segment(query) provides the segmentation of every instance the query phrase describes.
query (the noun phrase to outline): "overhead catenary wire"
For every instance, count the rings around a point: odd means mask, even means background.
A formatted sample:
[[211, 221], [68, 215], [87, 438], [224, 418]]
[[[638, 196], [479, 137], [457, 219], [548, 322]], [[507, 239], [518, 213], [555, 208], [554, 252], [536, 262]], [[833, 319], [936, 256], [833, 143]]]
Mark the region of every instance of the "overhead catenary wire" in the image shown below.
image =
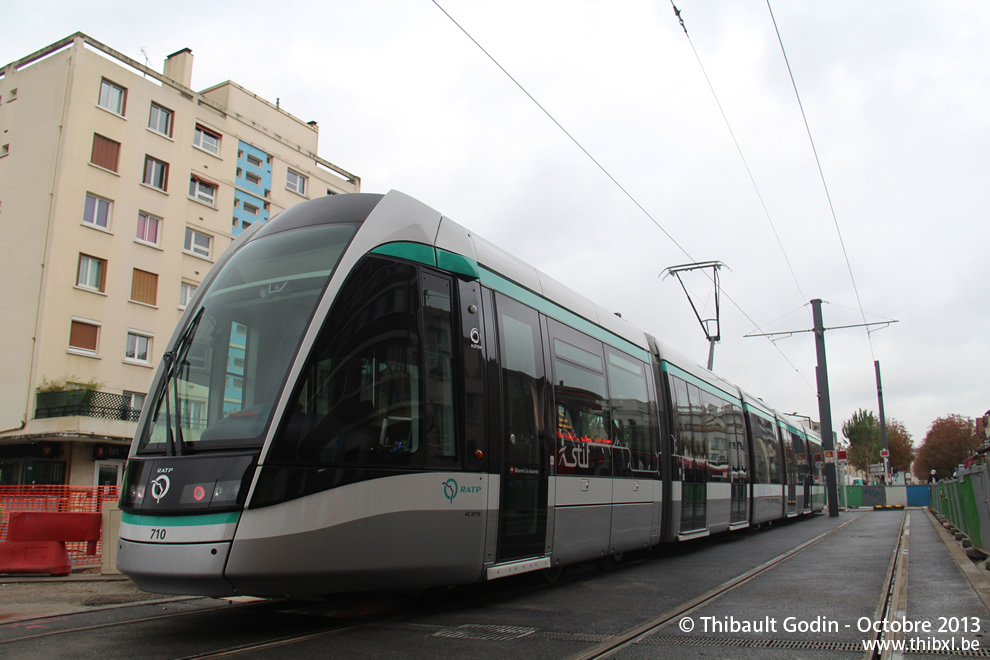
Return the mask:
[[458, 22], [435, 0], [432, 2], [470, 40], [542, 111], [625, 195], [631, 201], [665, 234], [674, 244], [683, 253], [693, 260], [690, 254], [630, 192], [545, 108], [515, 77], [514, 77]]
[[[609, 172], [607, 168], [586, 149], [546, 108], [490, 53], [436, 0], [431, 2], [500, 70], [508, 77], [517, 88], [539, 108], [541, 112], [557, 126], [578, 149], [587, 156], [604, 175], [691, 261], [697, 261], [650, 212]], [[756, 328], [761, 329], [758, 323], [723, 289], [726, 299]], [[814, 388], [801, 372], [776, 344], [771, 343], [799, 377], [812, 389]]]
[[[832, 199], [817, 150], [800, 96], [793, 73], [771, 5], [770, 0], [766, 0], [768, 9], [788, 72], [804, 124], [819, 173], [835, 228], [862, 318], [864, 324], [866, 324], [866, 317], [849, 257], [842, 234]], [[872, 359], [876, 361], [871, 335], [867, 330], [867, 335]]]
[[671, 0], [671, 6], [688, 41], [697, 62], [734, 144], [769, 224], [802, 301], [807, 302], [807, 298], [804, 293], [770, 213], [765, 201], [746, 158], [712, 82], [688, 31], [680, 10]]

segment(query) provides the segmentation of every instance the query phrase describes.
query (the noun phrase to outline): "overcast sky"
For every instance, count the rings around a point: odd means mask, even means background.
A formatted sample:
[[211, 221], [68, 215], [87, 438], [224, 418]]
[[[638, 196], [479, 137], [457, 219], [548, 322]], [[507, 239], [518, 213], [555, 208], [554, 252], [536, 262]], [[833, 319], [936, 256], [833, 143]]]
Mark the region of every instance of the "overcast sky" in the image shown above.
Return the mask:
[[[158, 71], [167, 55], [187, 46], [194, 52], [193, 86], [197, 91], [230, 79], [320, 128], [320, 156], [360, 176], [364, 192], [403, 190], [704, 364], [709, 346], [676, 279], [658, 277], [668, 266], [709, 259], [723, 261], [722, 340], [715, 350], [715, 370], [782, 411], [817, 417], [814, 338], [809, 332], [773, 342], [743, 335], [811, 328], [810, 298], [822, 298], [826, 327], [864, 323], [889, 319], [900, 322], [869, 335], [862, 327], [826, 333], [834, 429], [861, 407], [878, 412], [873, 360], [882, 364], [886, 416], [903, 421], [918, 447], [932, 421], [951, 412], [974, 418], [990, 408], [987, 341], [990, 160], [990, 2], [772, 0], [771, 4], [829, 190], [826, 194], [766, 1], [677, 0], [692, 41], [682, 32], [668, 0], [500, 0], [440, 0], [440, 4], [640, 203], [646, 215], [430, 0], [170, 3], [164, 11], [122, 1], [15, 3], [5, 8], [0, 63], [9, 63], [79, 30]], [[712, 284], [703, 274], [684, 280], [702, 305], [712, 306]], [[744, 157], [743, 162], [719, 110], [720, 102]], [[712, 96], [691, 41], [718, 97]]]

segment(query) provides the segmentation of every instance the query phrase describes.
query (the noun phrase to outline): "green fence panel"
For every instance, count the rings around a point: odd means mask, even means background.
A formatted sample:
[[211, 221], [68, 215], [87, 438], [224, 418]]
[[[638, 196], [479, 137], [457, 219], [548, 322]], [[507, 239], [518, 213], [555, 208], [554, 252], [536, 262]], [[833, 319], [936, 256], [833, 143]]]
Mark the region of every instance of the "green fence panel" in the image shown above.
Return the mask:
[[862, 486], [846, 486], [847, 504], [848, 507], [858, 507], [862, 506]]

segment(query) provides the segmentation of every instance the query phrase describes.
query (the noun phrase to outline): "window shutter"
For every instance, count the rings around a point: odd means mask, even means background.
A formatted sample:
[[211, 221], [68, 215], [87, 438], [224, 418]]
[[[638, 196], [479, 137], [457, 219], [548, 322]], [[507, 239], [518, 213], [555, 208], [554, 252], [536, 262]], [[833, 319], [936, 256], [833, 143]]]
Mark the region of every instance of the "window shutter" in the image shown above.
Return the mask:
[[117, 142], [98, 134], [94, 134], [91, 162], [96, 165], [117, 172], [118, 168], [120, 143]]
[[131, 300], [151, 305], [156, 305], [158, 275], [137, 269], [133, 269]]
[[93, 325], [77, 321], [72, 321], [71, 325], [69, 345], [72, 347], [86, 350], [96, 352], [99, 327]]

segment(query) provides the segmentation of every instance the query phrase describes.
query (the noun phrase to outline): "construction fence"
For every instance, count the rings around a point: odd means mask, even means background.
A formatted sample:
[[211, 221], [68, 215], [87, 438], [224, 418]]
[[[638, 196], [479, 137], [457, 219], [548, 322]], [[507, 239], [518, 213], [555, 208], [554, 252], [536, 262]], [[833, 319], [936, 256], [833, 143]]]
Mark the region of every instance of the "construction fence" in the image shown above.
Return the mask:
[[850, 485], [846, 486], [838, 486], [840, 506], [853, 507], [895, 506], [926, 507], [930, 506], [930, 491], [928, 485], [871, 486]]
[[940, 514], [968, 537], [973, 546], [990, 556], [990, 477], [990, 465], [981, 464], [960, 470], [955, 478], [947, 479], [932, 485], [931, 508]]

